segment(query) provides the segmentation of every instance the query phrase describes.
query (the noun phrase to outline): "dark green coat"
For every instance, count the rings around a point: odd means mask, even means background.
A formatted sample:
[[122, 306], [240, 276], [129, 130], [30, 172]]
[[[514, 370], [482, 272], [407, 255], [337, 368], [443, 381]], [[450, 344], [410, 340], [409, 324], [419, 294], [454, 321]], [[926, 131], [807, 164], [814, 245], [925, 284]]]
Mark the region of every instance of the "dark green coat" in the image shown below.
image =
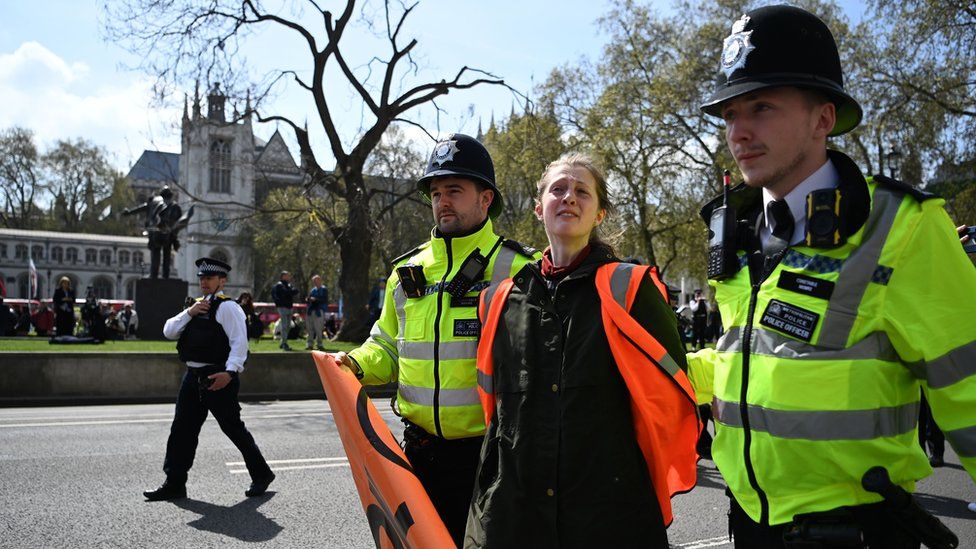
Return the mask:
[[[518, 273], [499, 322], [493, 346], [493, 381], [498, 413], [488, 426], [466, 532], [465, 547], [668, 547], [660, 510], [634, 432], [628, 391], [612, 357], [602, 323], [595, 276], [598, 266], [615, 260], [607, 247], [595, 246], [579, 268], [557, 284], [551, 293], [537, 263], [527, 265]], [[676, 327], [676, 317], [649, 278], [640, 287], [631, 313], [684, 368], [684, 353]]]

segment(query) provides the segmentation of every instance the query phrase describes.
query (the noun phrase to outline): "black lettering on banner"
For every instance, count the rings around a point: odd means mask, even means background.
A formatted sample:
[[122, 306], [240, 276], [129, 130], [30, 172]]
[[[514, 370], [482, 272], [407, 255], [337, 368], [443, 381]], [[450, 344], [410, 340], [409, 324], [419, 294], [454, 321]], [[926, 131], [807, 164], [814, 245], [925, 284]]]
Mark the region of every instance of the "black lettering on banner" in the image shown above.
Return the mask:
[[835, 283], [830, 281], [814, 277], [807, 276], [787, 271], [781, 272], [777, 286], [781, 288], [802, 294], [808, 295], [826, 300], [830, 298], [834, 289]]
[[476, 337], [480, 335], [481, 322], [477, 319], [456, 319], [454, 322], [454, 328], [453, 333], [454, 337]]
[[799, 339], [809, 342], [819, 319], [819, 314], [801, 308], [778, 300], [773, 299], [769, 303], [761, 317], [760, 324]]

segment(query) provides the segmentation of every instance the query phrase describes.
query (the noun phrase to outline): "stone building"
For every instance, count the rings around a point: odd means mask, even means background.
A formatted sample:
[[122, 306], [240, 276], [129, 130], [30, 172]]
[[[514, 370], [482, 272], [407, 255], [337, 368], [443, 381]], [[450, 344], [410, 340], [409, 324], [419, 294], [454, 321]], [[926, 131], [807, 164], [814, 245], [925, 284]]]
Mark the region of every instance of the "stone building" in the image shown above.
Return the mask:
[[243, 116], [235, 109], [229, 121], [225, 113], [227, 99], [216, 84], [207, 96], [207, 116], [202, 115], [199, 95], [195, 94], [191, 110], [185, 103], [182, 124], [181, 154], [145, 150], [127, 176], [140, 203], [146, 201], [165, 184], [172, 188], [181, 207], [185, 212], [192, 204], [194, 213], [189, 226], [180, 234], [181, 248], [174, 256], [172, 276], [194, 281], [194, 262], [198, 257], [207, 256], [228, 262], [234, 267], [225, 290], [232, 296], [253, 288], [254, 270], [251, 244], [246, 238], [241, 221], [252, 215], [253, 208], [272, 188], [299, 185], [303, 182], [303, 171], [295, 162], [281, 135], [276, 131], [269, 141], [265, 142], [253, 135], [249, 101], [245, 106]]
[[[251, 215], [254, 206], [272, 189], [303, 184], [304, 172], [296, 162], [278, 131], [266, 142], [254, 136], [249, 101], [241, 115], [235, 107], [229, 119], [225, 112], [227, 98], [216, 84], [208, 94], [206, 117], [202, 114], [199, 93], [194, 94], [192, 105], [184, 104], [180, 153], [145, 150], [126, 176], [140, 205], [166, 185], [170, 185], [183, 211], [194, 206], [194, 214], [188, 227], [180, 233], [180, 250], [174, 253], [170, 277], [189, 280], [189, 294], [196, 295], [194, 261], [202, 255], [226, 260], [233, 268], [226, 291], [234, 296], [253, 287], [254, 272], [251, 245], [243, 233], [241, 221]], [[60, 276], [69, 276], [79, 296], [83, 298], [89, 285], [100, 299], [133, 299], [135, 279], [148, 275], [149, 253], [146, 236], [122, 236], [8, 229], [0, 229], [0, 277], [10, 298], [28, 298], [28, 254], [33, 258], [38, 271], [40, 297], [49, 299]], [[145, 217], [133, 216], [133, 222], [141, 227]]]
[[[24, 299], [35, 297], [50, 299], [59, 279], [64, 275], [70, 279], [79, 299], [83, 299], [89, 286], [99, 299], [133, 299], [135, 281], [145, 275], [148, 265], [148, 252], [145, 238], [120, 236], [12, 229], [0, 229], [0, 276], [5, 284], [7, 297]], [[38, 290], [36, 296], [29, 296], [29, 257], [33, 259], [38, 275]]]

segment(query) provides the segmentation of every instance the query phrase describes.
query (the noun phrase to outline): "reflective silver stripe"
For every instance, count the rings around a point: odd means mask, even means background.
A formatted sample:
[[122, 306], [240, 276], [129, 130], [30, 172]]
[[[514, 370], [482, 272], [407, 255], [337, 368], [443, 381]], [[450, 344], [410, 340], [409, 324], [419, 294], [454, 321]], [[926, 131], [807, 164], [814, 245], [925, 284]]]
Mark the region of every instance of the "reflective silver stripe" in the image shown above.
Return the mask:
[[[864, 360], [875, 359], [890, 362], [897, 362], [901, 360], [885, 332], [873, 332], [850, 347], [838, 350], [824, 348], [804, 343], [773, 331], [755, 327], [752, 331], [752, 340], [750, 346], [750, 353], [756, 355], [774, 356], [778, 358], [805, 360]], [[731, 327], [716, 344], [716, 350], [722, 352], [742, 352], [741, 327]]]
[[[475, 339], [471, 341], [458, 341], [440, 342], [438, 349], [438, 360], [469, 359], [474, 360], [477, 355], [477, 349], [478, 343]], [[401, 359], [430, 360], [434, 360], [434, 346], [433, 342], [414, 342], [398, 341], [398, 352]]]
[[395, 307], [398, 319], [398, 335], [402, 338], [405, 333], [406, 316], [405, 309], [407, 298], [399, 281], [398, 280], [393, 292]]
[[818, 345], [838, 349], [845, 347], [856, 317], [856, 314], [864, 294], [878, 266], [879, 258], [904, 196], [879, 187], [874, 192], [872, 209], [865, 224], [862, 242], [845, 261], [841, 269], [822, 324]]
[[612, 273], [610, 283], [611, 292], [614, 299], [625, 311], [627, 310], [626, 299], [628, 289], [632, 270], [636, 265], [625, 263], [619, 263]]
[[477, 375], [477, 381], [482, 390], [486, 392], [487, 394], [492, 395], [494, 394], [493, 389], [493, 377], [486, 374], [480, 370], [478, 370]]
[[959, 457], [969, 458], [976, 457], [976, 426], [972, 426], [951, 431], [944, 431], [945, 437], [949, 440], [951, 445]]
[[678, 365], [670, 355], [671, 354], [665, 354], [659, 362], [659, 364], [672, 376], [676, 376], [680, 368]]
[[[440, 388], [438, 398], [438, 406], [459, 406], [480, 405], [480, 400], [476, 388], [456, 389], [450, 389]], [[430, 388], [407, 385], [401, 383], [398, 388], [399, 396], [404, 400], [411, 403], [426, 406], [434, 406], [434, 389]]]
[[930, 388], [938, 389], [950, 386], [971, 376], [976, 375], [976, 341], [958, 347], [939, 357], [929, 361], [922, 361], [906, 364], [912, 371], [921, 374], [916, 376], [926, 380]]
[[395, 346], [395, 342], [393, 338], [388, 335], [379, 327], [379, 323], [375, 322], [373, 326], [369, 335], [372, 338], [386, 342], [391, 346]]
[[[916, 427], [919, 411], [919, 401], [897, 406], [866, 410], [796, 411], [776, 410], [752, 405], [748, 406], [750, 429], [782, 438], [824, 441], [833, 440], [869, 440], [882, 437], [892, 437], [913, 431]], [[713, 412], [717, 421], [731, 427], [742, 427], [740, 404], [733, 402], [726, 402], [715, 397], [713, 404]]]
[[492, 272], [491, 284], [495, 285], [499, 283], [503, 280], [510, 277], [513, 264], [516, 255], [515, 251], [502, 245], [500, 246], [495, 259]]
[[[479, 319], [483, 326], [486, 321], [489, 310], [490, 312], [491, 303], [498, 288], [498, 284], [493, 283], [483, 291], [485, 307], [483, 311], [479, 309]], [[481, 315], [485, 315], [482, 319]]]

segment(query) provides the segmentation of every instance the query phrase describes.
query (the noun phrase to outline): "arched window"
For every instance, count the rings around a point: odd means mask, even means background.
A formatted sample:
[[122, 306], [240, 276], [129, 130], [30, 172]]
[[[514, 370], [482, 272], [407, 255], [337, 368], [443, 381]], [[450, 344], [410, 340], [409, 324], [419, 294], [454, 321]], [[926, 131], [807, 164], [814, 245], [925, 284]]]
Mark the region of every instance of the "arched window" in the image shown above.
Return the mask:
[[31, 257], [35, 260], [40, 260], [44, 258], [44, 247], [40, 245], [33, 245], [31, 248]]
[[51, 259], [58, 263], [62, 263], [64, 259], [64, 251], [60, 246], [56, 246], [51, 249]]
[[97, 250], [93, 248], [89, 248], [85, 250], [85, 260], [86, 264], [93, 264], [97, 263]]
[[141, 266], [144, 262], [144, 257], [143, 252], [139, 251], [135, 251], [137, 252], [133, 252], [132, 257], [133, 264], [136, 266]]
[[15, 247], [15, 259], [22, 260], [27, 260], [28, 248], [26, 244], [17, 244]]
[[130, 278], [125, 284], [125, 299], [130, 300], [135, 300], [135, 288], [138, 278]]
[[78, 259], [78, 249], [73, 247], [66, 248], [66, 258], [67, 262], [72, 263], [77, 263]]
[[99, 251], [99, 262], [104, 265], [111, 265], [112, 254], [111, 250], [104, 249]]
[[8, 255], [7, 246], [6, 244], [2, 243], [0, 243], [0, 258], [6, 259]]
[[231, 163], [230, 144], [227, 140], [216, 139], [211, 143], [210, 152], [210, 177], [209, 190], [212, 192], [227, 193], [231, 193], [230, 184]]
[[130, 252], [123, 250], [118, 252], [119, 263], [122, 265], [128, 265], [130, 261]]
[[114, 296], [112, 279], [104, 276], [96, 276], [92, 282], [93, 291], [96, 299], [112, 299]]

